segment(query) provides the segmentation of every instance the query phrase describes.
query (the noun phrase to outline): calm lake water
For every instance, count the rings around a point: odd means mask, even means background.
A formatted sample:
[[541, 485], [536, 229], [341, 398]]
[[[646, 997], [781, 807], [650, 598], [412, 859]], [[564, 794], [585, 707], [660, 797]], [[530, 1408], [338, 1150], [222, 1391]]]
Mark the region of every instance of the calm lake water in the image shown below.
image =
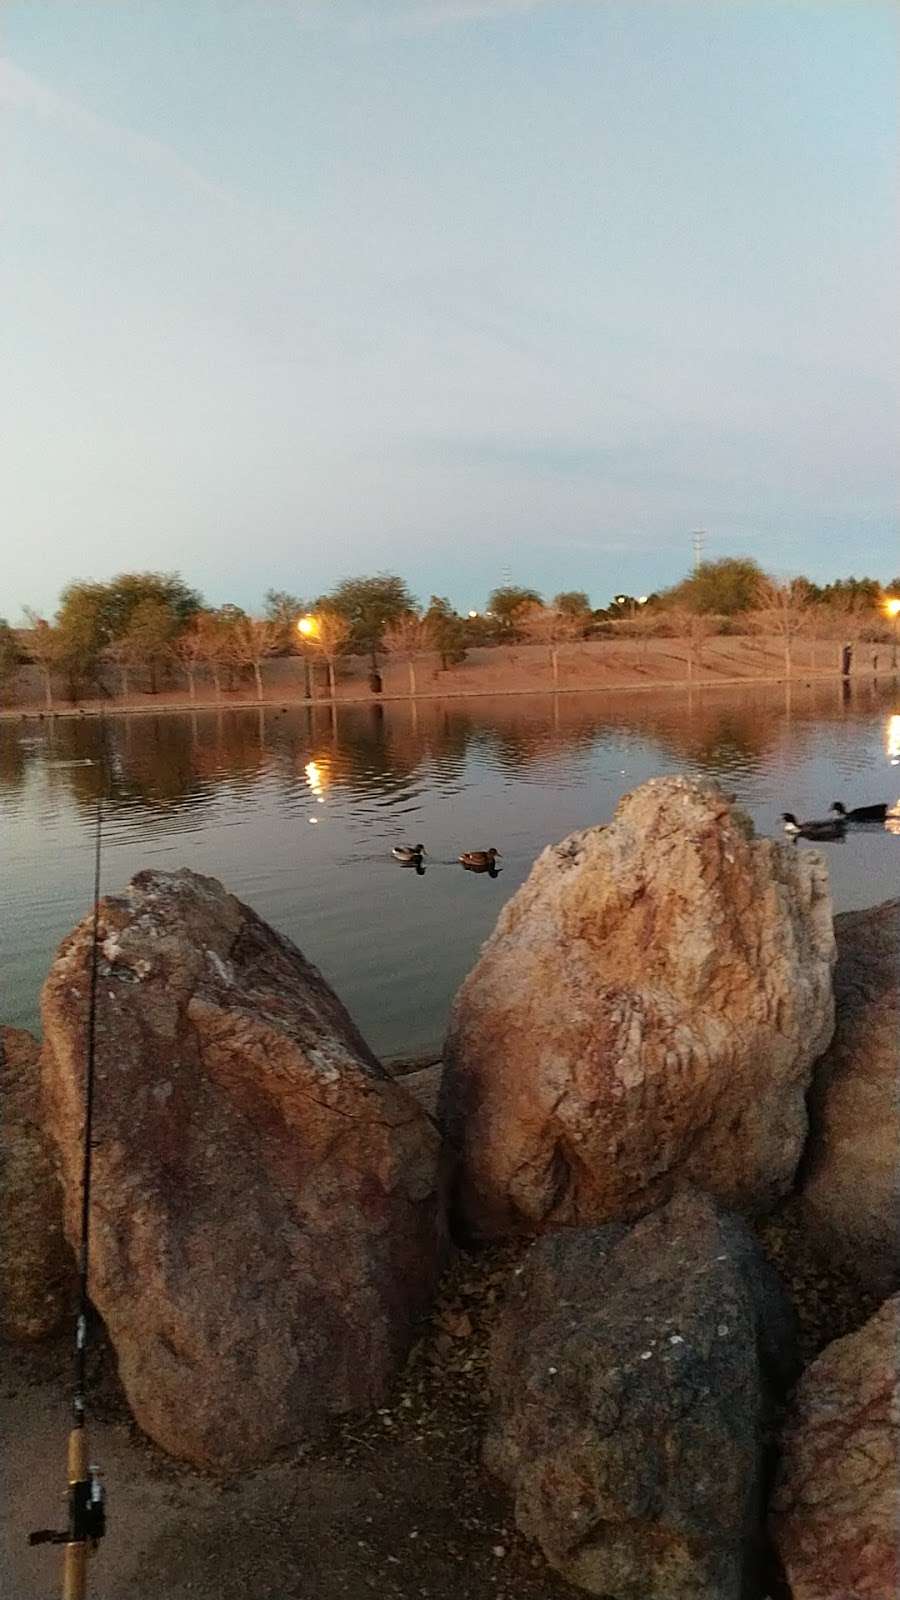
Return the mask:
[[[189, 868], [215, 876], [296, 942], [332, 983], [376, 1050], [388, 1054], [428, 1048], [442, 1037], [448, 1005], [506, 899], [523, 882], [538, 851], [573, 829], [607, 820], [621, 795], [654, 774], [685, 772], [716, 778], [739, 797], [762, 833], [780, 833], [779, 812], [821, 816], [834, 798], [852, 804], [900, 797], [900, 686], [858, 684], [846, 698], [839, 683], [804, 688], [760, 687], [737, 690], [459, 700], [342, 709], [335, 730], [327, 707], [118, 718], [0, 723], [0, 1021], [36, 1028], [40, 987], [58, 940], [90, 909], [93, 813], [97, 791], [106, 788], [103, 890], [116, 892], [140, 867]], [[859, 830], [826, 850], [837, 910], [860, 907], [900, 894], [900, 832]], [[498, 878], [470, 875], [451, 863], [460, 849], [494, 846], [503, 852]], [[423, 877], [399, 867], [389, 857], [393, 843], [424, 841], [432, 857]]]

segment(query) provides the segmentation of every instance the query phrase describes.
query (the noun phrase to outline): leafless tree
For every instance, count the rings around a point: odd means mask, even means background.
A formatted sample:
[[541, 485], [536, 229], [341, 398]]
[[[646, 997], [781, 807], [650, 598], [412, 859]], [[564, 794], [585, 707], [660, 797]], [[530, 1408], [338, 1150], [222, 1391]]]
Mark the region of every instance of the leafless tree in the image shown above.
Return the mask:
[[667, 609], [665, 614], [675, 633], [684, 642], [686, 659], [688, 680], [692, 680], [696, 671], [701, 668], [703, 663], [702, 654], [704, 641], [715, 632], [716, 626], [714, 619], [708, 615], [685, 606], [674, 606]]
[[332, 704], [336, 703], [335, 659], [349, 639], [352, 629], [351, 623], [341, 613], [328, 609], [321, 609], [315, 615], [315, 629], [308, 634], [309, 642], [318, 649], [326, 661], [328, 673], [329, 693]]
[[52, 674], [59, 661], [59, 642], [58, 631], [32, 609], [25, 607], [25, 616], [29, 624], [31, 631], [27, 646], [28, 653], [39, 667], [43, 678], [45, 695], [45, 704], [48, 711], [52, 711], [54, 703], [53, 699]]
[[793, 652], [796, 639], [809, 630], [816, 616], [811, 588], [804, 578], [777, 579], [772, 577], [763, 577], [758, 584], [758, 602], [754, 615], [755, 626], [763, 631], [774, 633], [781, 641], [784, 656], [785, 676], [791, 677], [793, 669]]
[[407, 661], [409, 697], [415, 699], [417, 691], [415, 658], [431, 648], [433, 642], [432, 629], [428, 619], [413, 610], [394, 619], [385, 629], [381, 641], [382, 647], [389, 653]]
[[554, 605], [544, 605], [537, 601], [521, 608], [517, 614], [516, 627], [525, 637], [546, 647], [550, 656], [554, 691], [559, 688], [559, 646], [583, 633], [583, 620]]
[[171, 647], [172, 657], [183, 670], [188, 680], [189, 696], [193, 702], [196, 698], [196, 678], [198, 670], [207, 658], [206, 645], [202, 630], [195, 619], [191, 624], [173, 640]]
[[258, 702], [263, 702], [264, 695], [261, 667], [263, 661], [283, 647], [283, 631], [277, 622], [244, 617], [232, 624], [228, 631], [228, 647], [231, 659], [238, 667], [253, 669]]

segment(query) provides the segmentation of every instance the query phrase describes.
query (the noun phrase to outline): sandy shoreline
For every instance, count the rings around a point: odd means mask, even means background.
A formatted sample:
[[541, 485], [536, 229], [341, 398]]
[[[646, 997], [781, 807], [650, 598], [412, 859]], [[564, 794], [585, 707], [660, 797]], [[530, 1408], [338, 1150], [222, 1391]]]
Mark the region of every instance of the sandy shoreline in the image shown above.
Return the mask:
[[[336, 703], [338, 710], [352, 706], [531, 696], [540, 695], [549, 698], [639, 691], [643, 692], [745, 687], [749, 685], [790, 685], [803, 688], [815, 682], [841, 681], [841, 672], [817, 670], [787, 677], [783, 674], [750, 674], [728, 677], [706, 675], [692, 679], [658, 679], [560, 685], [558, 689], [531, 684], [510, 688], [488, 687], [473, 689], [422, 690], [413, 697], [407, 693], [339, 694]], [[326, 697], [311, 698], [287, 694], [268, 695], [263, 699], [229, 696], [219, 700], [194, 700], [163, 695], [136, 700], [86, 701], [76, 705], [55, 706], [52, 711], [32, 706], [0, 709], [0, 721], [23, 721], [239, 711], [266, 711], [275, 709], [308, 707], [330, 709], [332, 702]], [[863, 670], [847, 681], [867, 681], [877, 676], [884, 678], [897, 675]]]
[[[463, 662], [444, 670], [437, 655], [423, 655], [415, 661], [415, 694], [411, 696], [407, 663], [393, 658], [380, 662], [382, 692], [374, 695], [369, 685], [369, 660], [350, 656], [339, 661], [335, 705], [343, 707], [528, 696], [571, 697], [637, 690], [685, 690], [783, 684], [800, 685], [842, 679], [840, 647], [832, 640], [805, 640], [796, 645], [791, 674], [786, 674], [783, 647], [778, 639], [741, 635], [717, 635], [705, 641], [700, 662], [690, 667], [680, 640], [607, 638], [579, 642], [560, 651], [558, 681], [554, 684], [547, 652], [539, 646], [524, 644], [472, 648]], [[244, 684], [218, 695], [208, 680], [200, 679], [194, 700], [184, 684], [117, 696], [115, 678], [104, 676], [102, 694], [73, 703], [60, 696], [48, 708], [40, 676], [34, 668], [22, 668], [16, 681], [17, 698], [0, 709], [0, 720], [10, 720], [206, 712], [332, 707], [319, 662], [311, 696], [303, 657], [273, 657], [262, 664], [263, 699]], [[893, 650], [882, 644], [855, 644], [852, 679], [897, 678]]]

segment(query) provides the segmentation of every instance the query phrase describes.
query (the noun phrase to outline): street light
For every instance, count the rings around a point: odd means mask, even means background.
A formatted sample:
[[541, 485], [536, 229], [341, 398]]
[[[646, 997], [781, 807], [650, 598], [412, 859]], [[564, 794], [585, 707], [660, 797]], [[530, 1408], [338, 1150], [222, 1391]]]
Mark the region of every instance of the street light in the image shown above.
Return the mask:
[[[314, 643], [319, 639], [320, 627], [319, 619], [313, 613], [307, 613], [300, 617], [296, 624], [297, 630], [303, 639]], [[313, 700], [313, 689], [311, 665], [308, 652], [303, 651], [304, 679], [304, 689], [306, 701]]]

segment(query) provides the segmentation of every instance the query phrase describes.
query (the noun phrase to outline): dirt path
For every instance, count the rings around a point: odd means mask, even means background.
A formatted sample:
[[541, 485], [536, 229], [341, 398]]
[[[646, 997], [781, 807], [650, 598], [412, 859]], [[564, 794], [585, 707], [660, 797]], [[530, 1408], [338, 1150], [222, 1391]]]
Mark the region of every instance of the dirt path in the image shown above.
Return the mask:
[[[220, 1483], [171, 1463], [144, 1440], [130, 1422], [106, 1347], [95, 1358], [91, 1449], [103, 1469], [109, 1496], [109, 1533], [91, 1567], [91, 1600], [328, 1600], [560, 1600], [574, 1593], [513, 1530], [508, 1506], [479, 1470], [486, 1340], [510, 1261], [494, 1254], [475, 1263], [460, 1257], [451, 1267], [443, 1295], [388, 1408], [370, 1418], [344, 1423], [288, 1461]], [[5, 1600], [46, 1600], [59, 1589], [60, 1551], [53, 1547], [28, 1548], [28, 1531], [60, 1521], [67, 1431], [68, 1342], [26, 1352], [3, 1347], [0, 1383], [0, 1499], [4, 1512], [0, 1541], [0, 1592]]]

